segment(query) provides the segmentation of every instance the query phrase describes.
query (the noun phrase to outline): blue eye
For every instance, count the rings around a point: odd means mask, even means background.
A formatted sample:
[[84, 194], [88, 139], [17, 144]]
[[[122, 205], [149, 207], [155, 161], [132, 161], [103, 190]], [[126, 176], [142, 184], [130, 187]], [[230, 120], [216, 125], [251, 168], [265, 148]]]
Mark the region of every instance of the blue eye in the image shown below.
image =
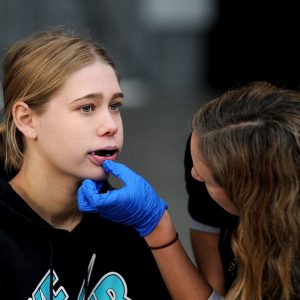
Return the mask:
[[85, 105], [81, 107], [80, 106], [80, 110], [84, 113], [89, 113], [93, 111], [94, 110], [94, 106], [90, 104], [86, 105]]
[[120, 110], [121, 105], [122, 107], [122, 103], [118, 102], [114, 102], [116, 103], [112, 103], [110, 106], [110, 109], [115, 112], [121, 111]]

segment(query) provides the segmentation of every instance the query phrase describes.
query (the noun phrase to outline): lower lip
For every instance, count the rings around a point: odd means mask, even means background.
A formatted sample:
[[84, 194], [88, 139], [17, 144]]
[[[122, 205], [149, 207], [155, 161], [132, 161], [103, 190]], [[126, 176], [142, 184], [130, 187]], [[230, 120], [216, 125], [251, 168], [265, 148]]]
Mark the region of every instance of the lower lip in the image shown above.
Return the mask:
[[96, 165], [98, 166], [102, 166], [103, 162], [106, 160], [116, 160], [117, 156], [117, 153], [114, 154], [114, 155], [106, 157], [102, 156], [92, 155], [94, 154], [88, 154], [89, 159]]

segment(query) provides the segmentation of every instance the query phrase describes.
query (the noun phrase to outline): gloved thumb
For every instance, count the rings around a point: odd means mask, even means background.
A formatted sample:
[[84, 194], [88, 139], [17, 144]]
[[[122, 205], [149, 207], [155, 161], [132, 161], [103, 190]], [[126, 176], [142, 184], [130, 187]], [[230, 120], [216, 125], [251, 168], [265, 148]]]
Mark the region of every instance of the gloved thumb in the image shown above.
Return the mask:
[[138, 175], [136, 174], [130, 169], [126, 166], [120, 163], [115, 162], [111, 160], [105, 160], [103, 163], [103, 167], [106, 172], [110, 173], [118, 178], [126, 184], [128, 180], [129, 179], [133, 176], [134, 176]]

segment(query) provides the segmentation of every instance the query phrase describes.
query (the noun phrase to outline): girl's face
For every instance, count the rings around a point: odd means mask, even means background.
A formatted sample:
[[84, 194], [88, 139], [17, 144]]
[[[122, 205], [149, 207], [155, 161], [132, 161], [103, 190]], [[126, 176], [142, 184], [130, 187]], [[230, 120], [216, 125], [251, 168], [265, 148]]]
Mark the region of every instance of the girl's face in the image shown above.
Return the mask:
[[231, 200], [227, 196], [223, 188], [218, 185], [213, 178], [212, 172], [209, 168], [201, 159], [199, 152], [199, 139], [193, 132], [191, 140], [191, 152], [193, 163], [193, 167], [191, 173], [193, 178], [197, 180], [205, 183], [208, 192], [213, 199], [222, 207], [231, 214], [235, 215], [239, 214], [237, 209]]
[[106, 174], [101, 165], [105, 159], [115, 160], [121, 149], [123, 141], [123, 129], [121, 117], [119, 110], [123, 100], [123, 96], [115, 73], [112, 67], [99, 61], [97, 61], [75, 72], [67, 79], [65, 83], [51, 98], [46, 107], [46, 111], [40, 115], [34, 115], [34, 120], [37, 131], [36, 147], [34, 147], [34, 158], [38, 160], [39, 166], [48, 170], [54, 175], [63, 175], [78, 179], [89, 178], [95, 180], [101, 180], [106, 178]]

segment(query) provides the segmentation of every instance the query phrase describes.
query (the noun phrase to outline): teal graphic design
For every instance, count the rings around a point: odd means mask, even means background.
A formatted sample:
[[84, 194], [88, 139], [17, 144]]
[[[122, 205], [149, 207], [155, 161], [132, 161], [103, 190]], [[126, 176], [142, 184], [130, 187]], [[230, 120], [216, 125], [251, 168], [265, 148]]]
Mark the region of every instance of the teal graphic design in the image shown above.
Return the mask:
[[[87, 300], [131, 300], [127, 295], [127, 286], [125, 281], [121, 275], [116, 272], [109, 272], [100, 279], [89, 296]], [[42, 279], [33, 293], [31, 298], [28, 298], [28, 300], [50, 300], [50, 269]], [[70, 298], [64, 287], [61, 286], [58, 288], [54, 286], [56, 285], [59, 279], [57, 275], [53, 269], [53, 285], [54, 289], [53, 294], [53, 300], [66, 300]], [[87, 280], [87, 284], [89, 284], [90, 279], [92, 271], [94, 266], [96, 256], [97, 255], [93, 254], [90, 261], [88, 268]], [[85, 292], [84, 288], [85, 284], [85, 280], [83, 280], [77, 300], [81, 300], [85, 299]]]
[[[27, 299], [29, 300], [49, 300], [50, 298], [50, 288], [49, 290], [50, 282], [50, 270], [49, 270], [44, 277], [43, 277], [38, 286], [35, 290], [32, 295], [32, 298]], [[53, 291], [53, 300], [65, 300], [69, 299], [69, 297], [67, 293], [63, 287], [59, 287], [59, 288]], [[54, 270], [53, 272], [53, 285], [54, 287], [58, 280], [58, 277]]]
[[125, 281], [121, 275], [115, 272], [110, 272], [100, 279], [100, 280], [94, 289], [91, 295], [88, 299], [89, 300], [129, 300], [131, 299], [127, 297], [127, 286], [125, 282]]
[[[87, 280], [87, 284], [89, 284], [90, 279], [91, 275], [94, 265], [96, 257], [96, 254], [93, 254], [90, 261], [88, 268]], [[84, 286], [85, 284], [85, 280], [84, 280], [81, 287], [79, 295], [77, 299], [78, 300], [84, 300], [85, 294]]]

